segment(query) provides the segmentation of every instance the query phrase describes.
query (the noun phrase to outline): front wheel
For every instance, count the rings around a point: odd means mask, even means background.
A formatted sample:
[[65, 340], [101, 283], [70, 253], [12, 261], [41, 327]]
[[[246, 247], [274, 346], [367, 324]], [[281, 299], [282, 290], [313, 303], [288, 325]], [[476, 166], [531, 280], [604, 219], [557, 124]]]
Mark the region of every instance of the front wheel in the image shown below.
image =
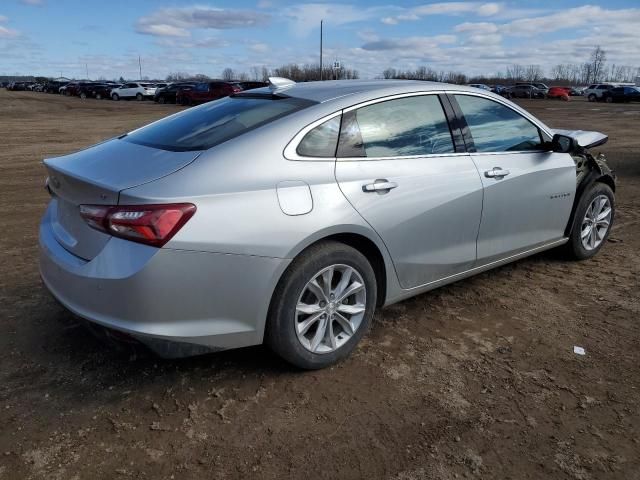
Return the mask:
[[348, 356], [368, 330], [374, 313], [377, 297], [377, 286], [374, 270], [365, 256], [353, 248], [341, 243], [332, 241], [315, 244], [294, 260], [279, 283], [272, 300], [265, 336], [266, 341], [273, 350], [290, 363], [305, 369], [319, 369], [332, 365]]
[[143, 101], [143, 99], [144, 99], [142, 94], [141, 93], [137, 93], [136, 96], [136, 100], [139, 101]]
[[598, 99], [597, 98], [595, 94], [589, 94], [588, 97], [588, 101], [590, 102], [594, 102]]
[[113, 101], [118, 101], [120, 97], [119, 96], [117, 93], [113, 93], [111, 97]]
[[158, 103], [161, 104], [165, 104], [166, 100], [164, 96], [160, 96], [158, 99]]
[[609, 96], [608, 95], [605, 99], [606, 103], [612, 103], [613, 101], [613, 97]]
[[583, 193], [576, 210], [569, 241], [565, 246], [568, 254], [572, 259], [583, 260], [595, 256], [607, 240], [615, 215], [615, 197], [611, 188], [604, 183], [596, 182], [587, 190]]

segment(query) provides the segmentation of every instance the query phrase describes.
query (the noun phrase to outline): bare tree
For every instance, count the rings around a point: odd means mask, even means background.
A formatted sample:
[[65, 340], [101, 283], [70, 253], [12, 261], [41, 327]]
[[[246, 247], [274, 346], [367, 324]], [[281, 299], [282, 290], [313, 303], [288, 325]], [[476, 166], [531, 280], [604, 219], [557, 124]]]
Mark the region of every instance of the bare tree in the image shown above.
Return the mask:
[[226, 81], [234, 80], [236, 75], [233, 69], [232, 69], [228, 67], [223, 70], [222, 75], [222, 79]]
[[507, 67], [506, 74], [507, 80], [516, 81], [523, 80], [525, 75], [525, 68], [517, 63]]
[[606, 53], [599, 45], [592, 51], [590, 61], [591, 66], [590, 71], [592, 80], [590, 81], [597, 82], [604, 76], [605, 72]]

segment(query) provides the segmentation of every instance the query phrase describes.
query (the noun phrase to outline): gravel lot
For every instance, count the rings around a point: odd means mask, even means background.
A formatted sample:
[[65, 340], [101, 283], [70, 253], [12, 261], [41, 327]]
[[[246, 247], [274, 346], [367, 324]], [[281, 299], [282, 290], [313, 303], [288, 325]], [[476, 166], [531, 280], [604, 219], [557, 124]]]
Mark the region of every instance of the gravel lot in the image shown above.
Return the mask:
[[[50, 297], [39, 280], [37, 265], [37, 226], [48, 197], [43, 187], [45, 174], [40, 162], [44, 157], [71, 152], [176, 111], [179, 107], [145, 103], [84, 100], [53, 95], [0, 90], [0, 212], [3, 223], [0, 247], [0, 479], [56, 479], [137, 478], [162, 479], [242, 478], [537, 479], [640, 479], [640, 247], [640, 105], [592, 104], [578, 98], [568, 103], [549, 100], [521, 101], [525, 107], [554, 127], [600, 130], [611, 135], [603, 149], [619, 176], [617, 221], [609, 241], [598, 257], [582, 263], [566, 262], [550, 251], [389, 307], [377, 314], [372, 331], [352, 357], [337, 367], [317, 372], [297, 372], [260, 347], [170, 362], [133, 350], [117, 350], [98, 341]], [[585, 347], [585, 357], [573, 354], [573, 345]]]

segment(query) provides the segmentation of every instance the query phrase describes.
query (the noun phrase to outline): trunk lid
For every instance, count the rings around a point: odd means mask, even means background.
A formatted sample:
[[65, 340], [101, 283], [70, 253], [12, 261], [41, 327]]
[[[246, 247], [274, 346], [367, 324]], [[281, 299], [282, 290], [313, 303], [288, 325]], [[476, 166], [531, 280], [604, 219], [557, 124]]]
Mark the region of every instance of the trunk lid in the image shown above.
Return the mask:
[[51, 227], [56, 238], [64, 248], [83, 259], [90, 260], [98, 254], [111, 237], [88, 226], [79, 214], [79, 204], [117, 205], [120, 191], [147, 183], [170, 174], [184, 167], [196, 159], [200, 151], [182, 152], [172, 152], [139, 145], [117, 139], [113, 139], [76, 153], [43, 160], [48, 174], [48, 187], [52, 195], [52, 220]]

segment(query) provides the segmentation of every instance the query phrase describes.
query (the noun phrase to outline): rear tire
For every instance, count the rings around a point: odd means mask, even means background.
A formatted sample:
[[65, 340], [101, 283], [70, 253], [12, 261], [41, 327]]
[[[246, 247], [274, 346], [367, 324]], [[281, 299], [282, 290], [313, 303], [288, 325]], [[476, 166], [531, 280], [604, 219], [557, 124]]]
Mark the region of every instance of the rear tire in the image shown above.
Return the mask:
[[102, 95], [99, 93], [97, 93], [95, 98], [98, 100], [101, 100], [102, 99]]
[[594, 94], [589, 94], [588, 97], [588, 101], [591, 102], [595, 102], [597, 100], [597, 96]]
[[87, 98], [86, 92], [85, 94], [84, 92], [80, 94], [80, 98], [84, 100], [85, 99]]
[[[295, 258], [279, 282], [272, 299], [265, 334], [265, 341], [274, 352], [295, 366], [305, 369], [318, 369], [327, 367], [340, 361], [349, 355], [368, 330], [372, 320], [377, 300], [377, 285], [374, 270], [365, 256], [356, 249], [335, 241], [325, 241], [312, 246]], [[342, 294], [354, 291], [341, 300]]]
[[606, 242], [612, 227], [615, 215], [615, 195], [610, 186], [600, 182], [596, 182], [582, 194], [577, 207], [568, 243], [564, 247], [569, 258], [576, 260], [583, 260], [595, 256]]
[[166, 100], [164, 96], [160, 96], [158, 99], [158, 103], [161, 104], [165, 104], [166, 102]]
[[613, 101], [613, 97], [609, 96], [608, 95], [605, 99], [606, 103], [612, 103]]
[[120, 98], [118, 94], [117, 93], [113, 93], [111, 97], [113, 101], [119, 101]]
[[141, 93], [137, 93], [136, 96], [136, 100], [139, 101], [143, 101], [144, 99], [142, 94]]

